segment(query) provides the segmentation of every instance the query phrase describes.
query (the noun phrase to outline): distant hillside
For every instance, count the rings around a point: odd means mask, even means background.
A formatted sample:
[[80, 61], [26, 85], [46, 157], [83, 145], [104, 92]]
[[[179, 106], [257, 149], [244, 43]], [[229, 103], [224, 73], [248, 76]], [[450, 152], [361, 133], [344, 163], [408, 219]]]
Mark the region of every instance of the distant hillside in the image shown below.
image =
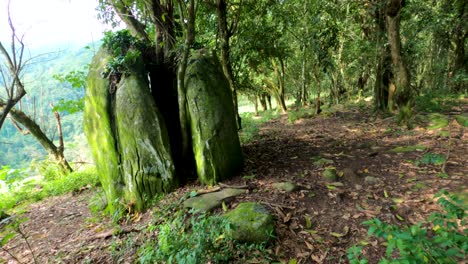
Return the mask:
[[[61, 99], [76, 99], [84, 95], [84, 90], [73, 89], [68, 85], [62, 84], [52, 77], [56, 74], [65, 74], [74, 70], [85, 70], [87, 66], [91, 61], [93, 55], [99, 47], [100, 43], [80, 48], [73, 48], [60, 46], [51, 48], [49, 52], [39, 51], [35, 51], [30, 64], [25, 69], [23, 79], [27, 94], [18, 107], [36, 120], [47, 134], [56, 139], [56, 123], [49, 105], [51, 102], [56, 104]], [[7, 165], [17, 168], [20, 167], [26, 167], [32, 160], [44, 158], [46, 153], [30, 134], [25, 136], [18, 132], [9, 119], [4, 125], [0, 131], [0, 166]], [[83, 147], [84, 142], [79, 142], [84, 140], [82, 136], [82, 113], [77, 113], [69, 115], [62, 113], [63, 130], [66, 143], [65, 148], [73, 157], [73, 147]]]

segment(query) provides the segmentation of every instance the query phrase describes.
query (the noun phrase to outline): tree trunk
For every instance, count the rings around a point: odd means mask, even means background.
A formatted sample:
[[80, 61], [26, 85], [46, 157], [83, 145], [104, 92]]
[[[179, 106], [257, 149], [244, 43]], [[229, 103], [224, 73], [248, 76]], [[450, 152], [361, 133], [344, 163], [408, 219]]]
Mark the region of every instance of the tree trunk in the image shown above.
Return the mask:
[[[455, 46], [455, 59], [453, 73], [454, 77], [457, 78], [457, 75], [468, 74], [468, 58], [466, 55], [465, 46], [466, 40], [468, 36], [468, 29], [466, 26], [466, 20], [468, 20], [468, 14], [467, 12], [468, 8], [468, 4], [466, 2], [462, 3], [454, 3], [458, 4], [458, 8], [457, 17], [459, 22], [455, 25], [454, 34], [454, 38], [453, 42]], [[468, 81], [463, 81], [462, 77], [460, 81], [456, 79], [453, 83], [453, 90], [457, 92], [463, 92], [463, 88], [465, 93], [468, 89], [467, 87]]]
[[[73, 171], [67, 160], [66, 160], [64, 156], [63, 139], [60, 139], [61, 143], [61, 147], [58, 147], [53, 143], [36, 123], [23, 112], [14, 108], [12, 108], [10, 112], [11, 117], [17, 122], [24, 126], [35, 138], [40, 145], [48, 152], [50, 158], [53, 158], [57, 164], [64, 174], [67, 174]], [[57, 126], [61, 127], [58, 118], [58, 122]]]
[[287, 111], [287, 108], [284, 95], [285, 91], [284, 84], [284, 63], [282, 59], [278, 57], [279, 65], [280, 63], [279, 68], [275, 58], [272, 58], [271, 60], [277, 80], [277, 85], [275, 90], [274, 88], [274, 92], [278, 105], [279, 109], [284, 113], [288, 112]]
[[[181, 60], [179, 64], [177, 76], [178, 103], [179, 107], [179, 118], [181, 133], [182, 144], [181, 148], [181, 159], [187, 166], [182, 167], [184, 175], [187, 175], [194, 168], [188, 164], [193, 164], [193, 154], [191, 150], [190, 123], [187, 106], [187, 91], [185, 85], [185, 79], [187, 66], [191, 48], [195, 39], [195, 4], [194, 0], [190, 0], [187, 13], [187, 18], [184, 49], [183, 51]], [[183, 4], [179, 1], [180, 13], [183, 13], [182, 6]]]
[[254, 105], [255, 116], [258, 116], [259, 115], [258, 106], [258, 96], [256, 95], [253, 97]]
[[264, 112], [267, 111], [268, 107], [267, 109], [267, 104], [266, 97], [265, 93], [263, 93], [259, 96], [261, 97], [259, 98], [262, 109]]
[[234, 76], [231, 63], [230, 56], [230, 38], [232, 35], [232, 33], [228, 27], [227, 20], [227, 0], [217, 0], [217, 5], [218, 25], [220, 34], [221, 44], [221, 62], [223, 69], [223, 71], [228, 81], [232, 94], [235, 116], [236, 116], [237, 124], [239, 130], [242, 128], [241, 119], [238, 112], [238, 103], [237, 92], [236, 87], [234, 81]]
[[301, 84], [300, 101], [301, 101], [303, 106], [306, 106], [308, 101], [308, 96], [307, 87], [308, 81], [306, 77], [306, 68], [307, 62], [306, 53], [306, 49], [307, 48], [303, 47], [302, 54], [301, 74]]
[[410, 85], [410, 75], [402, 54], [400, 32], [400, 24], [402, 4], [402, 0], [390, 0], [387, 6], [387, 35], [390, 46], [391, 56], [393, 68], [393, 72], [395, 77], [395, 96], [394, 100], [399, 108], [410, 105], [412, 102], [413, 97]]

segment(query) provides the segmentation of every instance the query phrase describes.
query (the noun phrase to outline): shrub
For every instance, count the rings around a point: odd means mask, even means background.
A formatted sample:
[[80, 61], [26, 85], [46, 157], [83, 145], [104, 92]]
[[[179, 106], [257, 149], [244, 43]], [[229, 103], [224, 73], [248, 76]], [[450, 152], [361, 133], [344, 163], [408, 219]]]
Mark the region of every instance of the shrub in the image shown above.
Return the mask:
[[[387, 245], [386, 252], [386, 257], [382, 258], [379, 263], [457, 263], [463, 260], [468, 249], [468, 241], [466, 238], [468, 234], [468, 229], [464, 228], [466, 224], [466, 208], [463, 208], [463, 202], [454, 195], [450, 195], [447, 191], [443, 191], [436, 195], [437, 201], [444, 211], [444, 213], [433, 213], [428, 217], [426, 225], [420, 223], [415, 225], [400, 227], [384, 223], [376, 218], [363, 223], [369, 227], [368, 232], [369, 235], [384, 239]], [[348, 258], [351, 264], [363, 264], [368, 263], [367, 259], [361, 257], [361, 253], [362, 247], [354, 246], [348, 249]]]
[[[265, 259], [266, 263], [271, 263], [271, 259], [266, 251], [265, 245], [261, 244], [243, 244], [236, 241], [228, 235], [232, 227], [225, 218], [219, 215], [197, 214], [192, 214], [187, 216], [185, 210], [177, 210], [171, 219], [159, 225], [150, 225], [148, 231], [151, 233], [158, 232], [157, 240], [148, 242], [139, 250], [139, 257], [140, 263], [188, 263], [192, 264], [201, 263], [229, 263], [235, 260], [241, 259], [246, 260], [251, 257], [260, 257]], [[259, 254], [259, 256], [252, 256], [255, 254]]]

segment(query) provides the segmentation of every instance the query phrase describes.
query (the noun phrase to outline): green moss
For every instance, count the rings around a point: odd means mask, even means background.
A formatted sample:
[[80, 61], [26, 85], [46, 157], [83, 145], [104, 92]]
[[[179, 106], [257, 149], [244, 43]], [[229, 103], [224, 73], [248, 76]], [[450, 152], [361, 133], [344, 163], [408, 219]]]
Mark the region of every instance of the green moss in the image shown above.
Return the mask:
[[101, 76], [111, 56], [102, 48], [93, 60], [88, 77], [85, 104], [84, 128], [98, 171], [102, 185], [107, 197], [111, 214], [120, 213], [123, 207], [139, 210], [143, 209], [146, 202], [159, 193], [171, 191], [176, 186], [175, 175], [175, 170], [170, 151], [169, 138], [162, 118], [150, 93], [141, 58], [121, 80], [115, 89], [111, 93], [109, 80]]
[[116, 142], [111, 127], [109, 92], [109, 80], [101, 78], [101, 74], [111, 56], [102, 48], [94, 57], [88, 74], [85, 100], [84, 119], [84, 131], [88, 140], [103, 188], [109, 201], [109, 209], [112, 215], [116, 211], [119, 204], [119, 198], [123, 192], [122, 188], [123, 184], [119, 175], [118, 166], [119, 155], [116, 148]]
[[162, 117], [149, 91], [147, 80], [143, 75], [131, 74], [121, 80], [116, 92], [116, 118], [119, 142], [119, 148], [121, 155], [122, 172], [125, 185], [125, 200], [129, 203], [135, 206], [137, 210], [144, 209], [145, 199], [150, 199], [158, 194], [171, 191], [177, 185], [175, 181], [175, 169], [170, 150], [169, 137]]
[[264, 206], [257, 203], [248, 202], [239, 204], [235, 209], [225, 214], [225, 217], [234, 227], [230, 235], [235, 239], [240, 241], [247, 242], [261, 243], [269, 241], [271, 239], [274, 232], [274, 221], [273, 217]]

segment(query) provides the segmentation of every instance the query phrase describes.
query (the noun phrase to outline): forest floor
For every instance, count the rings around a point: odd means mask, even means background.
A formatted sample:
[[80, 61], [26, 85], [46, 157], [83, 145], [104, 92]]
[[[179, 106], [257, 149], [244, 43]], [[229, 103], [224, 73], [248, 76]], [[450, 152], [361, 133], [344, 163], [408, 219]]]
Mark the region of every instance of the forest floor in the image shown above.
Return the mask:
[[[244, 172], [237, 177], [224, 183], [230, 185], [248, 184], [253, 187], [251, 191], [230, 201], [227, 207], [234, 208], [239, 202], [254, 201], [264, 203], [276, 217], [276, 239], [270, 251], [280, 262], [296, 259], [298, 263], [346, 263], [346, 250], [354, 244], [365, 244], [364, 253], [372, 263], [377, 263], [379, 258], [385, 254], [385, 248], [380, 240], [368, 236], [366, 227], [361, 222], [377, 217], [382, 221], [400, 226], [421, 222], [431, 213], [439, 209], [433, 196], [443, 188], [467, 198], [468, 154], [468, 138], [463, 127], [454, 120], [453, 114], [468, 113], [468, 103], [465, 99], [463, 104], [444, 114], [450, 118], [448, 127], [432, 130], [427, 129], [427, 123], [421, 122], [412, 131], [396, 125], [394, 117], [375, 117], [368, 108], [355, 107], [339, 109], [317, 116], [302, 118], [290, 123], [286, 114], [263, 125], [254, 140], [243, 146], [246, 165]], [[39, 263], [132, 263], [136, 255], [136, 248], [148, 239], [154, 239], [154, 234], [147, 233], [146, 228], [152, 217], [152, 211], [125, 220], [117, 232], [109, 219], [97, 219], [90, 211], [88, 204], [95, 190], [85, 190], [81, 192], [47, 199], [30, 205], [24, 214], [27, 219], [20, 227], [26, 236]], [[16, 238], [6, 246], [22, 263], [32, 263], [32, 255], [23, 239]], [[165, 197], [160, 204], [178, 200], [185, 193], [203, 188], [198, 184], [188, 185]], [[300, 187], [292, 192], [279, 191], [272, 187], [273, 183], [291, 181]], [[326, 180], [321, 175], [328, 165], [335, 167], [338, 175], [337, 185]], [[425, 164], [423, 159], [428, 153], [439, 154], [447, 159], [442, 165]], [[396, 147], [425, 146], [418, 151], [394, 152]], [[5, 252], [0, 252], [0, 262], [15, 263]]]

